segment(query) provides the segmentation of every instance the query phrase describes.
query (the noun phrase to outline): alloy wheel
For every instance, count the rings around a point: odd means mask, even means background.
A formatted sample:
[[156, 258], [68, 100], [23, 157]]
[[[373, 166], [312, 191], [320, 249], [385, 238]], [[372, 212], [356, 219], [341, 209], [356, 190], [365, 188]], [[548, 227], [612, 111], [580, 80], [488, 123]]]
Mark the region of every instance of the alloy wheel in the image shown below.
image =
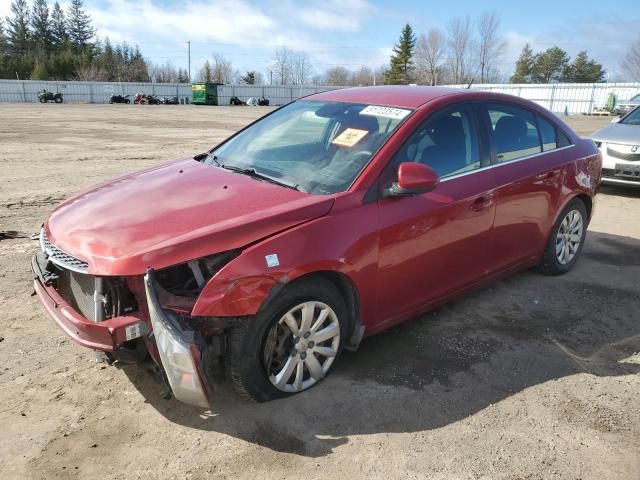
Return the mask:
[[556, 238], [556, 258], [560, 264], [565, 265], [572, 261], [578, 252], [582, 240], [583, 230], [583, 221], [581, 213], [577, 210], [570, 210], [565, 217], [559, 227]]
[[324, 303], [316, 301], [307, 301], [297, 305], [286, 312], [267, 334], [264, 347], [264, 362], [270, 382], [278, 390], [290, 393], [306, 390], [324, 378], [333, 364], [340, 345], [340, 326], [338, 318], [332, 308]]

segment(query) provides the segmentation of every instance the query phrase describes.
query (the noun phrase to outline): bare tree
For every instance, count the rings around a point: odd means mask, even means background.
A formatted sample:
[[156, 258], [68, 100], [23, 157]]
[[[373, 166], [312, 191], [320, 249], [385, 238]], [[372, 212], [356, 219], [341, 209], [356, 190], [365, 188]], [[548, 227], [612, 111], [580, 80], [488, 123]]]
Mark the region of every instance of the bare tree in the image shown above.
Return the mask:
[[471, 32], [469, 15], [465, 17], [455, 17], [450, 21], [448, 29], [448, 40], [450, 57], [449, 59], [453, 83], [457, 84], [468, 80], [468, 70], [470, 70], [470, 62]]
[[478, 20], [477, 25], [477, 29], [479, 37], [477, 44], [477, 55], [480, 71], [480, 83], [484, 83], [497, 75], [495, 65], [504, 52], [506, 45], [504, 41], [498, 37], [497, 33], [500, 22], [498, 15], [494, 12], [484, 12]]
[[293, 52], [285, 47], [279, 47], [275, 52], [272, 68], [272, 73], [275, 78], [275, 82], [284, 85], [290, 83], [291, 75], [291, 59]]
[[439, 77], [442, 77], [442, 70], [446, 54], [446, 39], [442, 31], [436, 28], [431, 28], [426, 36], [422, 33], [417, 42], [415, 59], [418, 75], [424, 79], [425, 83], [432, 85], [437, 85]]
[[76, 71], [76, 79], [80, 81], [100, 81], [103, 75], [99, 68], [93, 65], [81, 67]]
[[640, 39], [638, 39], [630, 48], [622, 62], [622, 68], [625, 73], [631, 79], [635, 81], [640, 81]]
[[309, 83], [313, 68], [309, 57], [307, 53], [303, 51], [296, 52], [291, 52], [290, 56], [290, 61], [291, 83], [294, 85], [302, 85]]
[[217, 83], [223, 84], [227, 83], [231, 83], [234, 72], [232, 67], [232, 63], [220, 54], [214, 52], [213, 57], [213, 63], [211, 73], [212, 82]]
[[363, 65], [359, 70], [352, 73], [352, 77], [350, 83], [351, 85], [358, 86], [368, 86], [373, 84], [373, 71], [368, 67]]
[[351, 72], [344, 67], [340, 66], [336, 66], [329, 69], [325, 72], [325, 84], [333, 86], [344, 86], [349, 84], [349, 80], [351, 76]]
[[148, 70], [150, 79], [155, 82], [160, 83], [174, 83], [178, 82], [179, 73], [177, 68], [170, 62], [166, 62], [166, 63], [162, 65], [150, 64]]

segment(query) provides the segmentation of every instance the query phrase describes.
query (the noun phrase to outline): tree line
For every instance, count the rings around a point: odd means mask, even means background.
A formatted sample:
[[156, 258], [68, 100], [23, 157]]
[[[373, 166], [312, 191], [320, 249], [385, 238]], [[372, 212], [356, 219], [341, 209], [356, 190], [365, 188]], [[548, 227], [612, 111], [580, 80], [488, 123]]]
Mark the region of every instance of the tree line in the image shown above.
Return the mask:
[[[487, 12], [472, 20], [469, 16], [452, 17], [444, 29], [433, 28], [417, 36], [409, 23], [405, 25], [392, 51], [388, 65], [375, 68], [365, 65], [352, 70], [338, 65], [319, 72], [306, 52], [283, 47], [275, 49], [269, 67], [264, 71], [250, 70], [243, 73], [233, 68], [232, 61], [217, 53], [204, 63], [195, 76], [196, 80], [220, 83], [232, 83], [290, 85], [334, 85], [338, 86], [415, 83], [428, 85], [499, 82], [508, 80], [513, 83], [598, 82], [605, 80], [606, 72], [601, 64], [589, 57], [586, 51], [579, 52], [573, 60], [558, 45], [536, 53], [526, 44], [516, 62], [514, 74], [506, 77], [502, 68], [506, 42], [499, 36], [500, 18], [495, 12]], [[108, 38], [100, 39], [81, 0], [72, 0], [65, 11], [56, 0], [52, 5], [46, 0], [12, 0], [10, 15], [5, 19], [0, 18], [0, 78], [15, 78], [39, 80], [148, 81], [164, 83], [189, 82], [189, 72], [170, 63], [155, 65], [145, 59], [138, 47], [124, 43], [113, 45]], [[640, 38], [631, 47], [621, 66], [627, 78], [640, 81]]]
[[30, 5], [26, 0], [13, 0], [11, 4], [11, 14], [5, 19], [0, 19], [0, 78], [13, 78], [39, 80], [89, 80], [112, 81], [147, 81], [149, 77], [149, 66], [137, 46], [133, 47], [125, 43], [113, 46], [107, 38], [103, 41], [95, 37], [95, 30], [81, 0], [72, 0], [65, 12], [56, 0], [51, 7], [46, 0], [33, 0]]
[[561, 48], [554, 46], [542, 52], [534, 53], [530, 45], [526, 44], [517, 60], [514, 75], [510, 78], [511, 83], [556, 83], [560, 82], [573, 83], [593, 83], [605, 81], [606, 72], [601, 64], [589, 58], [586, 51], [580, 51], [572, 61], [567, 53]]

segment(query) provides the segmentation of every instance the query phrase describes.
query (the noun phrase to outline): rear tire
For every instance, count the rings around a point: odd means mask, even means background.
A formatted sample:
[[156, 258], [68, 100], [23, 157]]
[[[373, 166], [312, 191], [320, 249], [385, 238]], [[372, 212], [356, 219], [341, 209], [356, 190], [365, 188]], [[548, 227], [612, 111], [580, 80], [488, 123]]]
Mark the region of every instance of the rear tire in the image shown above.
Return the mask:
[[560, 275], [566, 273], [572, 269], [580, 256], [584, 244], [588, 222], [588, 216], [586, 206], [582, 200], [575, 198], [567, 204], [558, 217], [549, 237], [545, 251], [537, 268], [542, 273], [548, 275]]
[[332, 283], [322, 278], [309, 278], [285, 287], [271, 302], [254, 317], [238, 319], [238, 323], [228, 331], [228, 350], [224, 360], [227, 378], [238, 393], [245, 398], [257, 402], [264, 402], [298, 393], [318, 384], [328, 373], [340, 354], [347, 336], [349, 320], [347, 308], [341, 294]]

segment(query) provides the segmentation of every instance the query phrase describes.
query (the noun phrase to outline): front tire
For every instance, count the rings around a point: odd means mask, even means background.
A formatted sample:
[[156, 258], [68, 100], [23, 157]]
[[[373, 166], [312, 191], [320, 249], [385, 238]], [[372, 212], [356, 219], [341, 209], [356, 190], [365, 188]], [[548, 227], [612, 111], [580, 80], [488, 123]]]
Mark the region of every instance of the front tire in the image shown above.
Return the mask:
[[295, 283], [284, 288], [272, 302], [255, 316], [247, 319], [238, 319], [239, 323], [228, 331], [228, 351], [224, 361], [227, 377], [234, 388], [241, 396], [256, 402], [264, 402], [304, 391], [314, 386], [326, 377], [341, 351], [347, 336], [349, 319], [345, 303], [340, 293], [332, 283], [322, 278], [313, 278]]
[[538, 266], [540, 272], [547, 275], [560, 275], [566, 273], [572, 269], [580, 256], [585, 240], [588, 221], [588, 216], [585, 203], [576, 197], [567, 204], [558, 217], [552, 230], [542, 258]]

